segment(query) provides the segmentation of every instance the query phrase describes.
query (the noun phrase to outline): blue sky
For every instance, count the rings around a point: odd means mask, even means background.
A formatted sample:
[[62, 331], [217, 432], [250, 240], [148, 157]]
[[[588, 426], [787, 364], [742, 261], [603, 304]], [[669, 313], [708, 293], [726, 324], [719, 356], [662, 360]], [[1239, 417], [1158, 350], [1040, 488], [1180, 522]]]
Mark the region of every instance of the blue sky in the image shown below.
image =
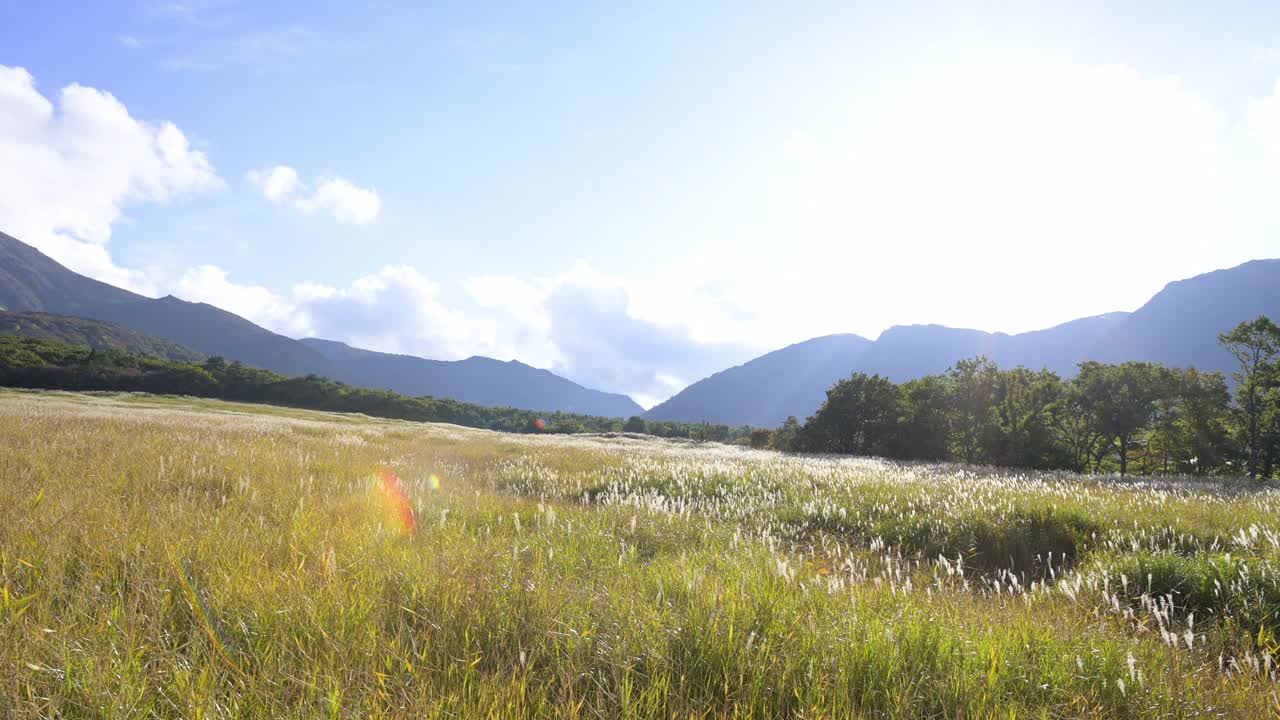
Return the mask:
[[0, 226], [75, 269], [141, 291], [215, 303], [288, 335], [316, 334], [379, 349], [445, 358], [482, 354], [519, 359], [651, 404], [714, 370], [813, 335], [851, 331], [872, 337], [892, 324], [928, 322], [1019, 332], [1105, 311], [1133, 309], [1170, 280], [1278, 253], [1275, 193], [1280, 189], [1280, 9], [1269, 3], [852, 3], [478, 3], [22, 2], [0, 0], [0, 217]]

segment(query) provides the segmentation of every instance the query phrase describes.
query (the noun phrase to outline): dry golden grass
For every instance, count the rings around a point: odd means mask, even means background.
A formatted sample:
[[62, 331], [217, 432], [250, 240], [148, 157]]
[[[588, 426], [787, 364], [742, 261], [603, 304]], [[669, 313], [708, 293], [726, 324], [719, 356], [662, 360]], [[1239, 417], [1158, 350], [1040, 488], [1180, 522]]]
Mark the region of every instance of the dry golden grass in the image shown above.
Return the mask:
[[[741, 717], [1267, 717], [1280, 708], [1275, 662], [1280, 497], [1275, 492], [1174, 481], [1138, 483], [848, 459], [798, 458], [734, 448], [618, 438], [509, 436], [474, 430], [182, 399], [3, 392], [0, 403], [0, 717], [462, 717], [666, 718]], [[407, 530], [397, 492], [412, 506], [417, 532]], [[381, 467], [396, 473], [399, 492], [376, 473]]]

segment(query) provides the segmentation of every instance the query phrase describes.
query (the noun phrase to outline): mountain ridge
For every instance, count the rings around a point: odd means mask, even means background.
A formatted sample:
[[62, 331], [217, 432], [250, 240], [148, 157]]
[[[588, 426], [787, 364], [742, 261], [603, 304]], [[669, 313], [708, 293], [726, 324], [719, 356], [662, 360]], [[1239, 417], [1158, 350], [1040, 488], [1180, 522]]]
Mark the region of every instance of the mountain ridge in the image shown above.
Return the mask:
[[[342, 342], [318, 338], [304, 338], [299, 341], [320, 352], [334, 364], [338, 379], [351, 384], [390, 390], [411, 395], [447, 396], [460, 401], [489, 406], [512, 406], [623, 418], [643, 413], [643, 408], [626, 395], [589, 389], [545, 369], [537, 368], [515, 360], [503, 361], [483, 356], [475, 356], [455, 361], [433, 360], [410, 355], [386, 353], [353, 347]], [[445, 387], [455, 388], [449, 396], [440, 394]]]
[[323, 356], [289, 338], [262, 328], [239, 316], [206, 303], [191, 303], [174, 297], [150, 298], [74, 273], [36, 249], [0, 231], [0, 308], [16, 311], [44, 312], [81, 317], [118, 324], [148, 336], [176, 343], [206, 355], [218, 355], [288, 375], [326, 374], [333, 370]]
[[[359, 363], [347, 356], [342, 366], [312, 345], [267, 330], [242, 317], [207, 303], [189, 302], [171, 295], [154, 299], [75, 273], [18, 239], [0, 231], [0, 309], [21, 312], [49, 313], [114, 324], [161, 341], [172, 342], [205, 356], [219, 356], [289, 376], [317, 375], [369, 387], [386, 387], [401, 392], [474, 402], [484, 397], [484, 404], [546, 412], [561, 411], [621, 418], [644, 411], [628, 397], [586, 388], [546, 370], [484, 358], [493, 364], [470, 362], [471, 374], [457, 372], [447, 362], [404, 356], [416, 370], [441, 372], [456, 380], [483, 383], [485, 387], [454, 386], [436, 379], [396, 377], [390, 385], [372, 371], [352, 366]], [[383, 354], [366, 351], [365, 361]], [[415, 392], [429, 386], [432, 392]]]
[[171, 295], [152, 299], [75, 273], [15, 238], [0, 231], [0, 309], [71, 316], [117, 325], [207, 356], [219, 355], [287, 375], [322, 375], [355, 385], [447, 398], [484, 405], [618, 417], [640, 415], [648, 419], [773, 427], [791, 414], [804, 419], [820, 405], [830, 384], [854, 371], [879, 374], [897, 382], [942, 372], [960, 359], [984, 354], [1006, 368], [1019, 365], [1071, 375], [1082, 360], [1143, 360], [1229, 373], [1234, 369], [1232, 358], [1217, 346], [1217, 335], [1262, 314], [1280, 317], [1280, 259], [1260, 259], [1170, 282], [1134, 312], [1116, 312], [1077, 319], [1048, 328], [1014, 334], [935, 325], [896, 325], [885, 330], [873, 341], [851, 334], [826, 335], [795, 343], [710, 375], [646, 411], [625, 395], [586, 388], [554, 373], [521, 363], [477, 356], [455, 362], [365, 350], [322, 338], [293, 339], [270, 331], [213, 305], [185, 301]]
[[[1036, 370], [1046, 368], [1066, 377], [1074, 374], [1078, 363], [1088, 359], [1109, 362], [1142, 360], [1229, 374], [1236, 369], [1232, 357], [1218, 346], [1217, 336], [1238, 324], [1264, 314], [1280, 319], [1280, 259], [1260, 259], [1170, 282], [1134, 312], [1117, 311], [1073, 320], [1047, 328], [1012, 334], [928, 324], [896, 325], [885, 330], [859, 354], [846, 357], [844, 366], [822, 366], [821, 361], [802, 353], [788, 353], [793, 364], [764, 375], [743, 372], [755, 362], [823, 338], [796, 343], [699, 380], [654, 408], [645, 417], [696, 422], [711, 418], [727, 424], [740, 424], [747, 418], [767, 417], [769, 427], [792, 415], [802, 420], [815, 411], [825, 397], [825, 388], [853, 372], [880, 374], [898, 383], [943, 371], [961, 359], [985, 354], [1002, 367], [1025, 366]], [[740, 402], [751, 397], [755, 387], [788, 382], [787, 375], [797, 373], [810, 377], [825, 373], [826, 385], [821, 394], [810, 393], [783, 408]], [[738, 398], [707, 408], [706, 399]], [[691, 397], [704, 401], [695, 410]]]

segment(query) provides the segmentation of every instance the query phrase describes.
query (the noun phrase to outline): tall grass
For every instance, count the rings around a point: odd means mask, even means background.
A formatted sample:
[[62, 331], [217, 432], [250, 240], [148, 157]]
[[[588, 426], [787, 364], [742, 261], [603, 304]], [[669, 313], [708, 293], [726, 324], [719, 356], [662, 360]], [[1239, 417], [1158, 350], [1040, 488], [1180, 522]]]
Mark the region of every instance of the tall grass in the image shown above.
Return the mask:
[[[849, 459], [787, 457], [735, 448], [619, 438], [509, 436], [473, 430], [171, 399], [10, 393], [0, 396], [0, 717], [450, 717], [685, 718], [1266, 717], [1280, 709], [1274, 645], [1280, 497], [1275, 492], [1174, 480], [1139, 483]], [[411, 526], [388, 495], [379, 468], [392, 470], [415, 515]]]

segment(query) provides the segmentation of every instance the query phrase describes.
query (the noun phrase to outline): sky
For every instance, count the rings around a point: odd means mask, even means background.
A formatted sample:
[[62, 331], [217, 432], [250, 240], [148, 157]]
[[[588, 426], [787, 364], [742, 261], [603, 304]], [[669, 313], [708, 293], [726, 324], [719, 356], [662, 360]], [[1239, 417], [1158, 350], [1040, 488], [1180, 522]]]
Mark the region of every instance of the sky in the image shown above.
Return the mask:
[[314, 2], [0, 0], [0, 227], [77, 271], [140, 293], [213, 303], [291, 337], [327, 337], [371, 349], [445, 359], [484, 355], [545, 367], [590, 387], [628, 394], [647, 407], [723, 367], [816, 335], [853, 332], [873, 339], [892, 324], [930, 323], [1014, 333], [1140, 305], [1170, 281], [1280, 253], [1280, 4], [1224, 2], [764, 2], [540, 3]]

